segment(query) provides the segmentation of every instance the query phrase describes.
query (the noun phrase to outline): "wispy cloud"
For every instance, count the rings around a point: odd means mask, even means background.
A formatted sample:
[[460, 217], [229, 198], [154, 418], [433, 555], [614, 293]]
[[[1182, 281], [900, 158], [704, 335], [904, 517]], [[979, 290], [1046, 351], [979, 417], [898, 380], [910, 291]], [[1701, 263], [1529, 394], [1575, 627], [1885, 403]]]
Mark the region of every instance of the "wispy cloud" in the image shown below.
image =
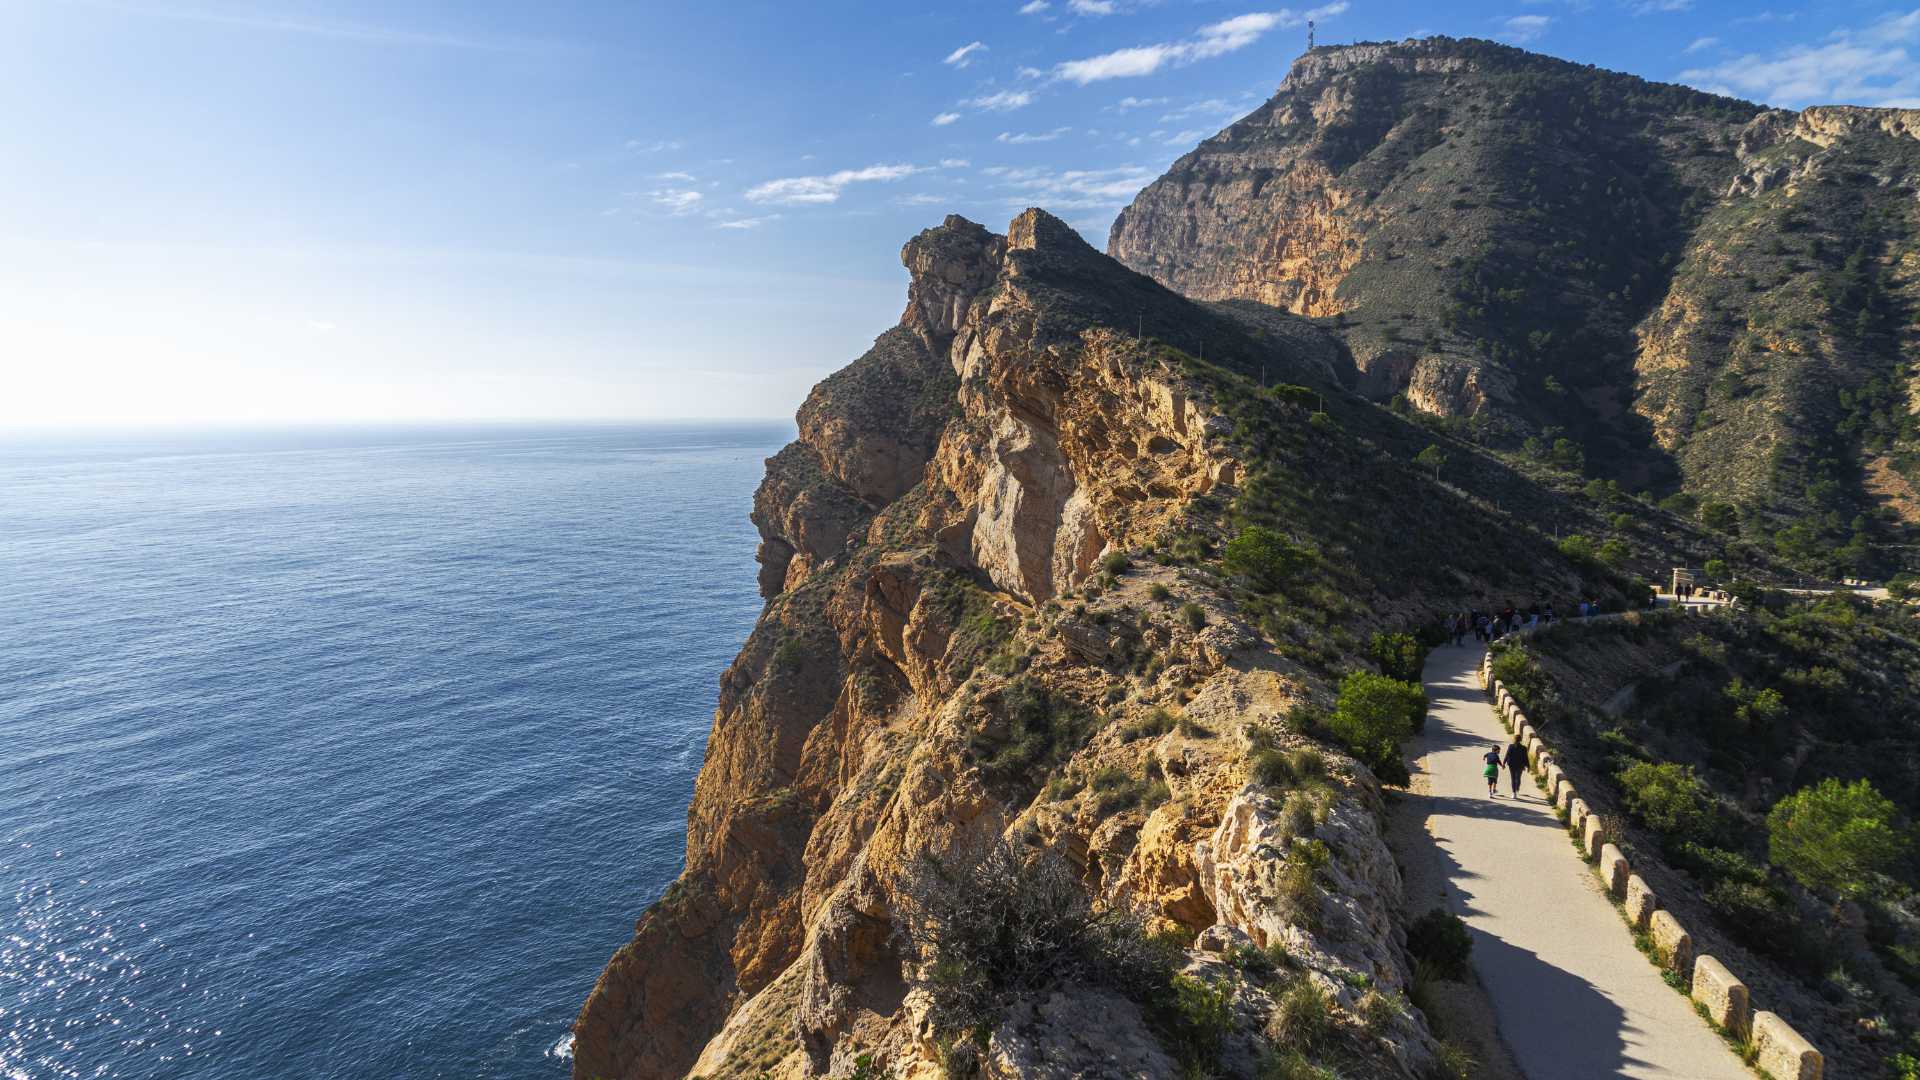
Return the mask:
[[953, 50], [941, 63], [962, 69], [969, 67], [973, 62], [977, 54], [989, 50], [983, 42], [977, 40]]
[[1709, 91], [1757, 98], [1775, 106], [1794, 107], [1823, 103], [1857, 103], [1887, 107], [1920, 107], [1920, 61], [1907, 48], [1920, 42], [1920, 12], [1919, 8], [1902, 15], [1889, 15], [1863, 28], [1837, 30], [1818, 45], [1795, 45], [1769, 53], [1749, 53], [1717, 65], [1683, 71], [1680, 80]]
[[1682, 50], [1684, 54], [1694, 54], [1711, 48], [1719, 44], [1720, 38], [1713, 36], [1703, 36], [1697, 38]]
[[925, 167], [906, 164], [871, 165], [861, 169], [843, 170], [827, 175], [784, 178], [768, 181], [748, 190], [744, 196], [750, 201], [762, 204], [801, 205], [831, 203], [837, 201], [843, 189], [851, 184], [869, 182], [891, 182], [926, 171]]
[[704, 197], [701, 192], [683, 189], [662, 189], [651, 194], [650, 199], [655, 204], [678, 217], [697, 212]]
[[950, 169], [967, 168], [970, 164], [970, 160], [963, 158], [947, 158], [941, 160], [939, 163], [942, 168]]
[[651, 154], [679, 150], [683, 148], [683, 144], [680, 140], [642, 139], [628, 139], [625, 143], [625, 148], [636, 153]]
[[698, 179], [692, 174], [684, 171], [671, 171], [653, 175], [654, 179], [666, 181], [694, 182]]
[[1063, 126], [1044, 132], [1033, 133], [1027, 132], [1016, 133], [1010, 132], [1001, 132], [996, 138], [996, 142], [1015, 145], [1055, 141], [1072, 132], [1070, 127]]
[[894, 200], [898, 205], [907, 206], [914, 206], [935, 205], [948, 201], [947, 197], [931, 193], [913, 193]]
[[1043, 13], [1049, 10], [1051, 6], [1048, 0], [1031, 0], [1018, 9], [1021, 15], [1035, 15]]
[[1137, 109], [1154, 107], [1168, 103], [1171, 99], [1166, 97], [1146, 98], [1128, 96], [1106, 108], [1110, 111], [1123, 113]]
[[931, 122], [933, 126], [946, 126], [954, 123], [962, 118], [962, 114], [958, 112], [944, 112], [935, 116]]
[[963, 105], [990, 111], [1005, 112], [1027, 107], [1034, 102], [1035, 96], [1031, 91], [1019, 90], [1006, 90], [962, 101]]
[[1161, 70], [1222, 56], [1253, 44], [1274, 28], [1303, 25], [1308, 19], [1323, 19], [1343, 13], [1350, 5], [1344, 0], [1302, 12], [1287, 9], [1246, 14], [1204, 26], [1189, 37], [1179, 41], [1124, 48], [1096, 56], [1060, 63], [1054, 70], [1055, 77], [1083, 85], [1110, 79], [1148, 76]]
[[1659, 13], [1676, 13], [1691, 10], [1693, 6], [1693, 0], [1641, 0], [1632, 7], [1633, 14], [1640, 16]]
[[1118, 8], [1114, 0], [1069, 0], [1068, 7], [1073, 13], [1085, 16], [1101, 17], [1115, 14]]
[[1126, 165], [1108, 169], [1057, 171], [1040, 167], [1021, 168], [997, 166], [982, 170], [994, 178], [998, 187], [1011, 193], [1002, 198], [1007, 205], [1024, 206], [1039, 203], [1057, 211], [1117, 209], [1130, 203], [1140, 190], [1158, 176], [1160, 169], [1134, 165]]
[[1503, 29], [1498, 36], [1508, 41], [1516, 43], [1527, 43], [1536, 40], [1545, 34], [1554, 20], [1552, 16], [1542, 15], [1520, 15], [1504, 19], [1501, 24]]
[[1191, 103], [1161, 115], [1161, 121], [1176, 121], [1195, 116], [1235, 116], [1247, 111], [1254, 102], [1250, 100], [1232, 101], [1216, 98], [1211, 98]]
[[772, 214], [763, 216], [732, 218], [715, 222], [716, 228], [740, 231], [745, 231], [757, 229], [773, 221], [780, 220], [781, 214]]

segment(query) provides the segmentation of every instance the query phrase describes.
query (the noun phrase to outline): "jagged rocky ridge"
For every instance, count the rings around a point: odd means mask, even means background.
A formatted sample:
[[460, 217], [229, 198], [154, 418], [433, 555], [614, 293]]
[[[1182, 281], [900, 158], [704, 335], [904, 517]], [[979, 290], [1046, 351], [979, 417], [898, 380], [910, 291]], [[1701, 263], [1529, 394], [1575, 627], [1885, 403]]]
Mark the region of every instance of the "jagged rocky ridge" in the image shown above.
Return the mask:
[[[1892, 520], [1920, 520], [1912, 364], [1920, 354], [1920, 111], [1829, 106], [1788, 113], [1482, 42], [1432, 39], [1314, 49], [1295, 64], [1272, 99], [1184, 156], [1114, 222], [1110, 253], [1192, 298], [1255, 301], [1326, 320], [1352, 348], [1359, 389], [1381, 401], [1395, 395], [1498, 446], [1561, 430], [1583, 445], [1590, 467], [1629, 486], [1735, 501], [1770, 532], [1807, 519], [1827, 546], [1896, 538]], [[1886, 515], [1862, 532], [1853, 517]]]
[[[1366, 632], [1425, 618], [1519, 577], [1540, 590], [1606, 589], [1557, 556], [1545, 535], [1408, 464], [1427, 434], [1339, 389], [1356, 375], [1338, 339], [1290, 315], [1199, 306], [1098, 253], [1054, 217], [1030, 209], [1001, 237], [956, 216], [910, 240], [901, 254], [912, 277], [906, 314], [867, 354], [817, 387], [799, 413], [800, 439], [773, 458], [754, 504], [767, 611], [728, 672], [689, 816], [686, 869], [611, 961], [576, 1022], [576, 1077], [801, 1076], [844, 1072], [862, 1051], [902, 1076], [941, 1075], [914, 966], [895, 935], [901, 875], [922, 852], [947, 853], [1003, 836], [1064, 854], [1100, 905], [1119, 905], [1189, 940], [1192, 969], [1218, 973], [1230, 944], [1282, 945], [1351, 1014], [1367, 986], [1393, 999], [1410, 978], [1398, 931], [1398, 874], [1381, 838], [1381, 796], [1369, 771], [1331, 750], [1333, 793], [1307, 828], [1330, 852], [1308, 911], [1282, 896], [1278, 875], [1299, 825], [1282, 823], [1287, 794], [1249, 781], [1249, 739], [1305, 745], [1284, 719], [1296, 703], [1331, 701], [1333, 672], [1362, 665]], [[1065, 987], [1016, 1009], [990, 1035], [982, 1064], [990, 1076], [1176, 1075], [1178, 1066], [1133, 1002], [1095, 987]], [[1295, 606], [1252, 617], [1211, 559], [1231, 519], [1271, 520], [1319, 554]], [[1348, 1048], [1365, 1075], [1419, 1076], [1434, 1050], [1417, 1011], [1401, 1009]], [[1451, 470], [1457, 484], [1565, 522], [1586, 512], [1531, 487], [1491, 459], [1468, 458]], [[1250, 1074], [1269, 994], [1256, 982], [1240, 982], [1223, 1069]], [[1045, 752], [1007, 768], [1023, 701], [1075, 718]], [[1111, 800], [1083, 788], [1102, 773], [1138, 786], [1162, 776], [1167, 800]], [[1191, 724], [1141, 735], [1136, 723], [1160, 707], [1178, 711]], [[1245, 377], [1254, 370], [1310, 388], [1275, 397]], [[1211, 365], [1159, 343], [1204, 333]], [[1133, 566], [1114, 577], [1103, 557], [1132, 552]], [[1144, 551], [1189, 553], [1156, 565]]]

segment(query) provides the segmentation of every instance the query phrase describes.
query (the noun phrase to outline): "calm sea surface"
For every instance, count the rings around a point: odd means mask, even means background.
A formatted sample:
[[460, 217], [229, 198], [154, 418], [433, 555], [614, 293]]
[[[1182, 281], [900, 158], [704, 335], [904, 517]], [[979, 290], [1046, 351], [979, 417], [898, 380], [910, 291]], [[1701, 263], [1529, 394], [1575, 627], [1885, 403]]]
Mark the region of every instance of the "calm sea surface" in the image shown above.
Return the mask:
[[605, 960], [682, 862], [685, 812], [723, 670], [759, 613], [747, 510], [765, 458], [791, 433], [788, 425], [342, 430], [0, 443], [0, 888], [0, 1078], [563, 1078], [566, 1029]]

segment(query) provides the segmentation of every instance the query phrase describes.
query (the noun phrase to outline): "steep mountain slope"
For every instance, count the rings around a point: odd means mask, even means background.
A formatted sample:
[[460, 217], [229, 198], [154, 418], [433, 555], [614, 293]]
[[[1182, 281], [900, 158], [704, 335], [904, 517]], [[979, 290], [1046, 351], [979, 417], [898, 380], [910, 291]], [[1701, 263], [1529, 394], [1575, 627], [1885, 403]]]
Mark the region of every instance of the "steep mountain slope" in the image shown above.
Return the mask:
[[1497, 447], [1572, 438], [1593, 473], [1663, 494], [1682, 490], [1747, 510], [1746, 538], [1773, 547], [1777, 531], [1799, 524], [1778, 546], [1791, 557], [1826, 556], [1862, 537], [1842, 561], [1867, 565], [1866, 540], [1895, 541], [1898, 531], [1855, 515], [1916, 516], [1909, 366], [1920, 348], [1912, 317], [1920, 300], [1920, 112], [1828, 107], [1790, 114], [1482, 42], [1435, 39], [1320, 48], [1299, 59], [1271, 100], [1182, 158], [1115, 221], [1108, 250], [1128, 265], [1195, 299], [1255, 301], [1326, 319], [1351, 348], [1363, 391], [1381, 400], [1396, 395]]
[[[1194, 303], [1100, 255], [1057, 219], [1030, 209], [1001, 237], [957, 217], [912, 239], [902, 253], [912, 277], [906, 314], [867, 354], [817, 388], [800, 412], [800, 439], [773, 458], [755, 504], [767, 611], [723, 681], [721, 700], [689, 817], [686, 869], [611, 961], [576, 1023], [576, 1077], [844, 1075], [864, 1053], [901, 1075], [931, 1076], [947, 1065], [989, 1076], [1172, 1075], [1196, 1066], [1249, 1075], [1260, 1057], [1302, 1052], [1258, 1033], [1306, 1012], [1327, 1026], [1312, 1052], [1354, 1076], [1420, 1076], [1435, 1058], [1434, 1042], [1404, 996], [1411, 974], [1396, 926], [1399, 876], [1383, 844], [1377, 781], [1324, 726], [1340, 672], [1372, 669], [1369, 635], [1495, 597], [1623, 596], [1606, 570], [1563, 557], [1532, 521], [1590, 525], [1598, 514], [1457, 443], [1445, 486], [1409, 460], [1435, 437], [1339, 388], [1356, 376], [1340, 343], [1301, 319]], [[1147, 976], [1041, 985], [963, 1031], [950, 1026], [955, 964], [918, 951], [924, 854], [961, 861], [996, 841], [1060, 865], [1100, 912], [1173, 935]], [[1224, 541], [1255, 524], [1276, 530], [1271, 575], [1257, 581], [1222, 565]], [[1207, 364], [1161, 343], [1205, 334]], [[1268, 389], [1247, 375], [1290, 380]]]

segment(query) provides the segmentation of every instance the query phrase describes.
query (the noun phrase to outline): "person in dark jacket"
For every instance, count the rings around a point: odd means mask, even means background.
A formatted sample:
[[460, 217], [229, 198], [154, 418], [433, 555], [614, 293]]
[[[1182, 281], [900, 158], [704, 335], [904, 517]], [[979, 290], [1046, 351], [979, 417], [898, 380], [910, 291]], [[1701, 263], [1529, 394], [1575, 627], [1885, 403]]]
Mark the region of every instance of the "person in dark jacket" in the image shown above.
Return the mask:
[[1528, 750], [1515, 735], [1515, 740], [1506, 747], [1504, 758], [1509, 774], [1512, 797], [1517, 798], [1522, 777], [1527, 769], [1528, 761]]

